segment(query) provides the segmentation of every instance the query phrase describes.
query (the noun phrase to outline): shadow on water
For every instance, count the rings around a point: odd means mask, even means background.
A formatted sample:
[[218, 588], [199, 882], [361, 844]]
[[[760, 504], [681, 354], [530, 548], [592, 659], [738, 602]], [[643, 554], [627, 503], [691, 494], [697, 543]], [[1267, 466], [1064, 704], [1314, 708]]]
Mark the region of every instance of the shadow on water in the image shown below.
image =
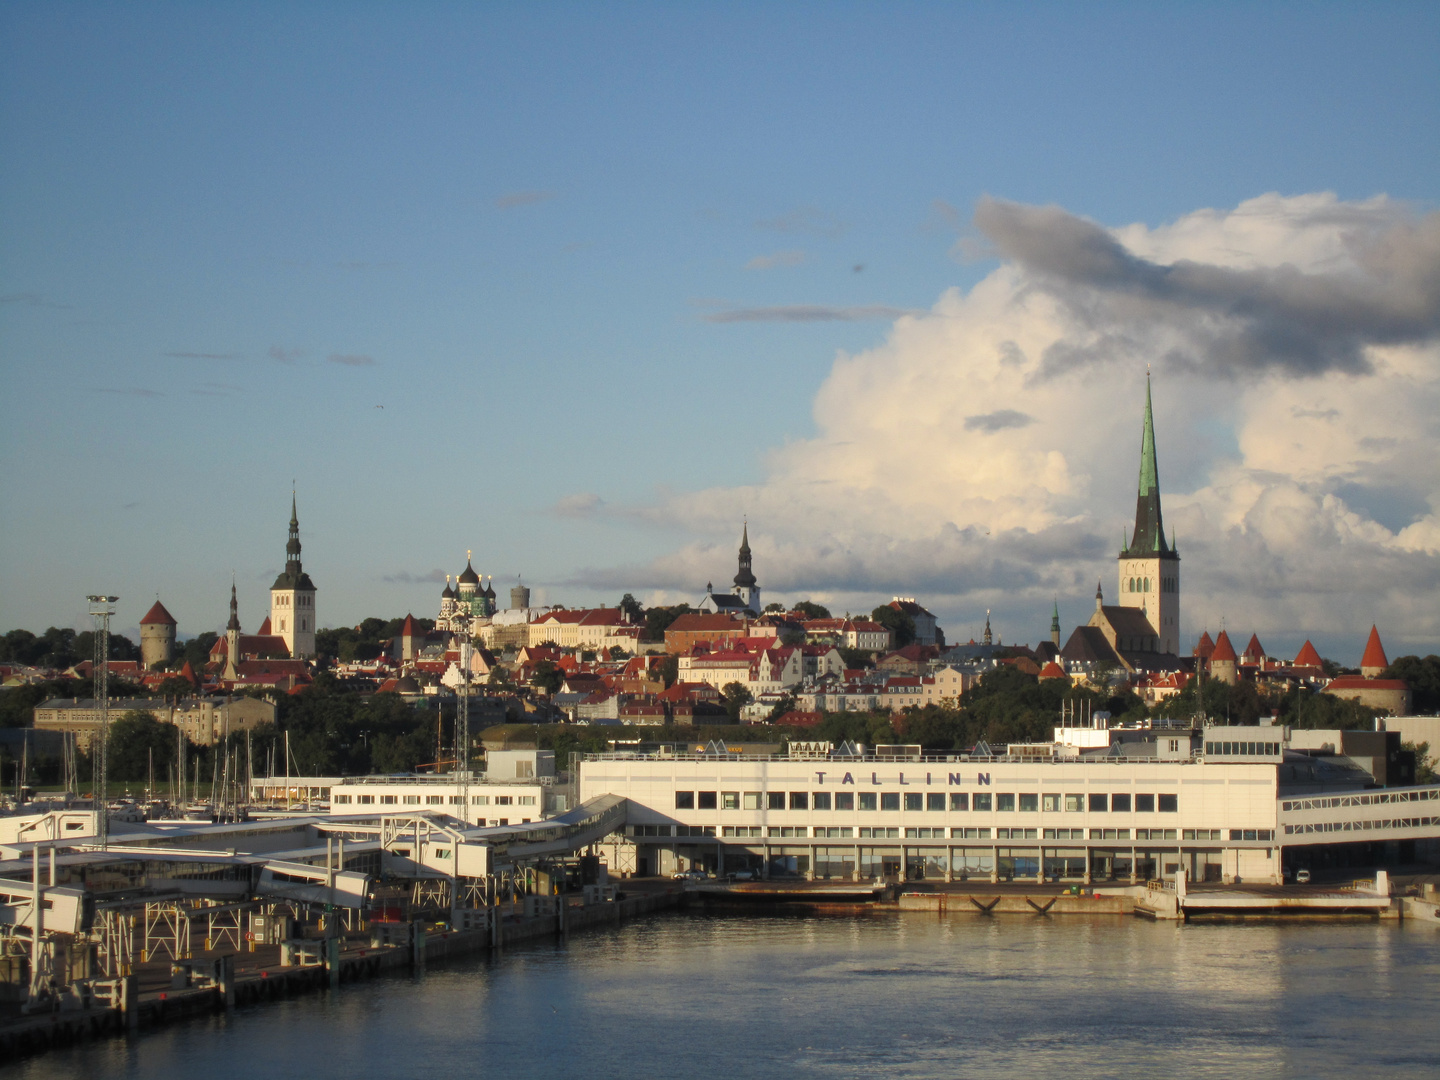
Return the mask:
[[1440, 932], [1401, 924], [1248, 922], [1182, 925], [1109, 917], [948, 916], [746, 908], [743, 916], [717, 908], [657, 916], [556, 942], [515, 947], [498, 957], [433, 964], [425, 977], [346, 985], [338, 995], [295, 999], [24, 1062], [0, 1073], [35, 1080], [86, 1077], [204, 1080], [258, 1076], [406, 1078], [449, 1072], [467, 1076], [609, 1074], [835, 1077], [1147, 1076], [1181, 1070], [1189, 1077], [1370, 1075], [1380, 1066], [1434, 1068], [1433, 1030], [1440, 976]]

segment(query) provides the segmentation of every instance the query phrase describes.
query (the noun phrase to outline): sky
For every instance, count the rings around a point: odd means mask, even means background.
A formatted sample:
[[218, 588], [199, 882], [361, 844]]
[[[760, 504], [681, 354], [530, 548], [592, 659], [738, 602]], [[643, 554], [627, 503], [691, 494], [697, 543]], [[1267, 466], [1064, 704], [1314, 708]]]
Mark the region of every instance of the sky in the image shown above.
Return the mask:
[[1289, 657], [1306, 637], [1341, 662], [1356, 663], [1372, 622], [1392, 654], [1440, 652], [1440, 14], [1431, 4], [68, 4], [4, 2], [0, 17], [0, 627], [86, 626], [86, 593], [118, 594], [116, 629], [130, 632], [158, 596], [188, 635], [224, 626], [232, 576], [247, 630], [262, 619], [283, 554], [293, 489], [322, 626], [436, 610], [443, 579], [473, 561], [502, 594], [522, 578], [538, 603], [691, 602], [731, 579], [744, 518], [765, 601], [811, 598], [841, 613], [912, 595], [936, 613], [952, 641], [979, 635], [987, 610], [1004, 641], [1038, 642], [1057, 602], [1066, 631], [1089, 618], [1097, 580], [1115, 597], [1117, 549], [1133, 512], [1146, 373], [1152, 374], [1164, 514], [1182, 555], [1182, 641], [1225, 627]]

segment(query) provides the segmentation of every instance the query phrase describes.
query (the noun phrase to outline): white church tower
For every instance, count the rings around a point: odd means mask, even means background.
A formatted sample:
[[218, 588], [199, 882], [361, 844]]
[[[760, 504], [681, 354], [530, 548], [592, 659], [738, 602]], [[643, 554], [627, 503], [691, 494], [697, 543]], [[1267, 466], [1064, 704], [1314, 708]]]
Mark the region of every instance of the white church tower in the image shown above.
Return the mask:
[[316, 610], [315, 605], [316, 588], [307, 574], [302, 571], [301, 550], [295, 499], [292, 493], [292, 516], [290, 521], [285, 570], [277, 578], [271, 590], [271, 609], [270, 613], [271, 633], [283, 637], [292, 658], [307, 659], [315, 655]]

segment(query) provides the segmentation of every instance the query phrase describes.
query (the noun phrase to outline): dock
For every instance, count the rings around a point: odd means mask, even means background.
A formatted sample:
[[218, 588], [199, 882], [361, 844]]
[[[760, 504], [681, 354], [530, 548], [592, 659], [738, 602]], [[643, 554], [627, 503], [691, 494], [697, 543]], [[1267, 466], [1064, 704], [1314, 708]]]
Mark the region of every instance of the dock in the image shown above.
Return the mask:
[[[432, 964], [485, 952], [502, 952], [507, 947], [596, 928], [611, 927], [650, 913], [684, 906], [687, 898], [681, 887], [665, 884], [600, 904], [582, 905], [557, 903], [543, 914], [506, 916], [492, 929], [458, 930], [437, 923], [426, 926], [400, 944], [373, 946], [370, 933], [349, 935], [340, 943], [333, 970], [324, 957], [323, 940], [309, 941], [319, 962], [283, 963], [282, 945], [255, 944], [252, 950], [196, 950], [191, 959], [178, 966], [171, 959], [135, 964], [117, 1003], [77, 1002], [50, 1012], [0, 1017], [0, 1061], [13, 1062], [34, 1054], [95, 1039], [141, 1032], [193, 1017], [329, 989], [389, 974], [415, 974]], [[196, 979], [187, 973], [207, 973]]]

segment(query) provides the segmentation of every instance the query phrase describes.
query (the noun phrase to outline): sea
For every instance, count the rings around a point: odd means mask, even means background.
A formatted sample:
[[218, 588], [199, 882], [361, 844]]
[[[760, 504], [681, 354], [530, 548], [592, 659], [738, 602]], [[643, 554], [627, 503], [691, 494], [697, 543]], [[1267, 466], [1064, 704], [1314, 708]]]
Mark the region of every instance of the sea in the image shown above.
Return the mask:
[[319, 994], [256, 1006], [0, 1067], [0, 1077], [30, 1080], [222, 1080], [226, 1078], [678, 1078], [1301, 1077], [1440, 1076], [1440, 928], [1412, 923], [1353, 921], [1158, 923], [1127, 917], [940, 916], [914, 913], [781, 914], [681, 912], [430, 968], [424, 975], [384, 977]]

